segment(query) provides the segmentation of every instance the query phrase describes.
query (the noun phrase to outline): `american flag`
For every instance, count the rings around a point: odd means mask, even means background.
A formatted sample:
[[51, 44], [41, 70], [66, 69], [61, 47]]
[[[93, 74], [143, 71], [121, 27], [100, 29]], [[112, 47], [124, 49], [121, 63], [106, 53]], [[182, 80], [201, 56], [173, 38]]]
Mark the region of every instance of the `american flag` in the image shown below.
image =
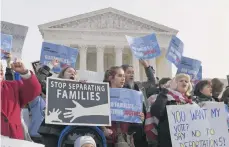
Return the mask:
[[[159, 123], [159, 119], [157, 117], [153, 116], [151, 116], [150, 109], [151, 105], [156, 101], [158, 95], [153, 95], [149, 97], [145, 102], [147, 110], [145, 124], [144, 129], [148, 140], [152, 140], [152, 141], [157, 139], [158, 134], [157, 129], [157, 127]], [[192, 101], [188, 99], [180, 93], [176, 91], [169, 89], [167, 90], [169, 90], [167, 94], [168, 100], [168, 101], [172, 101], [172, 100], [176, 101], [180, 103], [192, 103]]]

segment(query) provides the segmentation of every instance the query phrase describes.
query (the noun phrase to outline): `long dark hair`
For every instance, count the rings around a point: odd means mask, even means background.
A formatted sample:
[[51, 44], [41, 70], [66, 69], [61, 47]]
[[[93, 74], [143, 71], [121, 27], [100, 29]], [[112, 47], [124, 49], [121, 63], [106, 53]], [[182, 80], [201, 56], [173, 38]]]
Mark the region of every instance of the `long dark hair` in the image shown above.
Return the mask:
[[206, 85], [212, 86], [211, 85], [211, 81], [207, 80], [202, 80], [198, 82], [195, 87], [194, 91], [194, 95], [196, 96], [200, 96], [203, 94], [201, 92]]
[[123, 69], [119, 66], [113, 66], [111, 67], [107, 70], [106, 71], [104, 75], [104, 78], [103, 82], [108, 82], [111, 87], [110, 78], [111, 76], [111, 78], [115, 77], [116, 74], [118, 69]]

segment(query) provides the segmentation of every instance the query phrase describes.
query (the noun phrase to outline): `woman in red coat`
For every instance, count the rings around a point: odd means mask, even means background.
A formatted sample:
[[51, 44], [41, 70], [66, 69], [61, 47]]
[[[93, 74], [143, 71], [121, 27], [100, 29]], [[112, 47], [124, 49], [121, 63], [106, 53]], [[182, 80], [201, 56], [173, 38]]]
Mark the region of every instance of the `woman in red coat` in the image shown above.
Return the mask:
[[11, 65], [12, 70], [21, 74], [22, 80], [18, 81], [8, 81], [4, 80], [3, 68], [0, 62], [0, 71], [1, 93], [1, 133], [3, 136], [7, 136], [11, 138], [22, 139], [24, 139], [23, 130], [21, 120], [21, 108], [38, 96], [41, 92], [41, 87], [35, 75], [30, 71], [25, 68], [22, 62], [18, 61], [17, 61], [12, 64]]

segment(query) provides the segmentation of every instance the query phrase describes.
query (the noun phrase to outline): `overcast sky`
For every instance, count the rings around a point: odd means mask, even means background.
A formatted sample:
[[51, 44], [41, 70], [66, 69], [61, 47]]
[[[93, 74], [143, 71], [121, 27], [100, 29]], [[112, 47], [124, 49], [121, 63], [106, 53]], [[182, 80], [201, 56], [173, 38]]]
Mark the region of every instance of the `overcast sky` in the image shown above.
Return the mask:
[[229, 73], [229, 0], [170, 0], [82, 0], [7, 0], [1, 0], [1, 19], [6, 21], [28, 26], [29, 27], [29, 31], [27, 35], [23, 50], [23, 59], [26, 65], [35, 60], [39, 60], [42, 39], [37, 26], [44, 23], [96, 10], [104, 8], [111, 7], [124, 11], [173, 28], [179, 30], [178, 37], [183, 41], [185, 46], [184, 51], [184, 55], [189, 57], [198, 59], [202, 61], [203, 71], [203, 76], [207, 78], [217, 77], [221, 78], [225, 78]]

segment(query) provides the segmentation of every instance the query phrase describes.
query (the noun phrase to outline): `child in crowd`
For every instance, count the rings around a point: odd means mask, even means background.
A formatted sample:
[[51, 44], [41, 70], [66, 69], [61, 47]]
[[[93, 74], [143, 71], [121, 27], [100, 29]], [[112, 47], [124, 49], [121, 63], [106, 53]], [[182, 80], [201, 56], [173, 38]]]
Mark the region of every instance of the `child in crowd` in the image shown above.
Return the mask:
[[74, 144], [74, 147], [96, 147], [96, 145], [95, 141], [92, 137], [88, 136], [82, 136], [78, 138], [77, 139]]

